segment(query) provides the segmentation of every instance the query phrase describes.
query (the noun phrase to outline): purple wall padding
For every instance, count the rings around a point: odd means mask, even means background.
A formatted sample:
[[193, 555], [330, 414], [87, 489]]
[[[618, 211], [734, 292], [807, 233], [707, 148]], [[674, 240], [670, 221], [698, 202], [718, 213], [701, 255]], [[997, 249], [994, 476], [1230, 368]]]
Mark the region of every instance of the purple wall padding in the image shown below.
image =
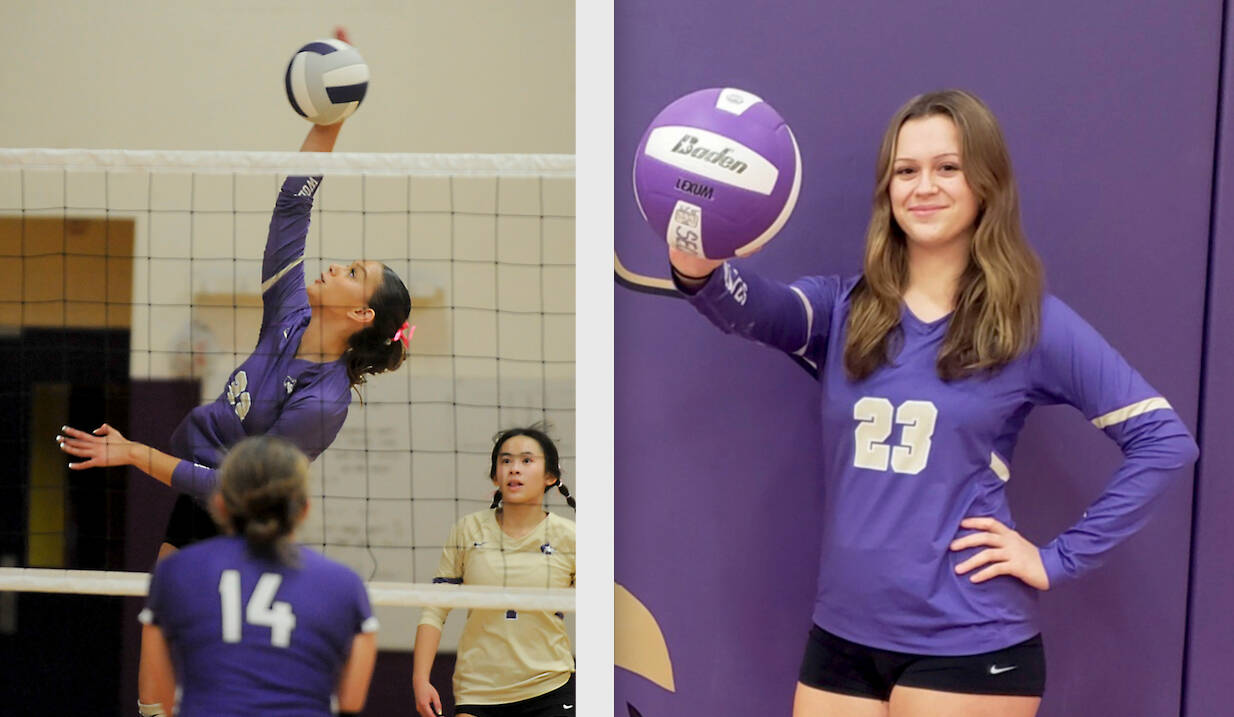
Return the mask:
[[[788, 120], [802, 148], [804, 175], [799, 204], [782, 235], [744, 264], [785, 281], [807, 273], [857, 273], [878, 141], [891, 113], [914, 93], [949, 86], [969, 88], [985, 99], [1002, 121], [1019, 179], [1026, 230], [1045, 262], [1051, 290], [1079, 311], [1169, 399], [1189, 426], [1196, 426], [1221, 15], [1220, 0], [1189, 4], [1185, 14], [1168, 0], [1138, 4], [1135, 14], [1115, 2], [999, 4], [977, 2], [805, 3], [769, 8], [736, 0], [667, 3], [627, 0], [615, 8], [615, 250], [633, 273], [667, 276], [664, 244], [645, 227], [632, 199], [630, 172], [635, 147], [649, 120], [670, 101], [697, 88], [729, 85], [760, 94]], [[629, 703], [645, 717], [673, 714], [788, 714], [810, 614], [816, 573], [819, 505], [817, 387], [805, 373], [776, 352], [720, 334], [680, 300], [616, 288], [615, 577], [653, 613], [665, 635], [677, 688], [671, 693], [628, 670], [616, 670], [616, 708], [624, 717]], [[1192, 473], [1181, 471], [1153, 521], [1088, 578], [1041, 597], [1050, 677], [1041, 717], [1084, 714], [1154, 717], [1178, 713], [1184, 645]], [[1119, 462], [1117, 448], [1069, 407], [1034, 412], [1012, 463], [1011, 500], [1021, 531], [1041, 544], [1077, 520]]]
[[[129, 468], [126, 494], [125, 571], [150, 571], [153, 567], [177, 493], [172, 489], [134, 468]], [[172, 432], [182, 419], [199, 403], [200, 387], [197, 381], [178, 380], [134, 381], [130, 385], [130, 425], [122, 431], [127, 438], [166, 452]], [[137, 675], [141, 629], [136, 617], [146, 602], [143, 598], [126, 598], [124, 602], [121, 689], [120, 702], [125, 708], [125, 715], [134, 712], [137, 698]]]
[[1229, 438], [1232, 425], [1230, 406], [1234, 404], [1234, 82], [1234, 49], [1229, 47], [1234, 16], [1226, 18], [1227, 47], [1223, 48], [1224, 84], [1221, 100], [1222, 112], [1217, 160], [1214, 223], [1209, 286], [1209, 312], [1205, 350], [1205, 378], [1200, 428], [1203, 449], [1198, 471], [1193, 548], [1184, 717], [1201, 717], [1232, 712], [1228, 677], [1234, 664], [1234, 556], [1234, 484], [1229, 467], [1234, 464], [1234, 443]]

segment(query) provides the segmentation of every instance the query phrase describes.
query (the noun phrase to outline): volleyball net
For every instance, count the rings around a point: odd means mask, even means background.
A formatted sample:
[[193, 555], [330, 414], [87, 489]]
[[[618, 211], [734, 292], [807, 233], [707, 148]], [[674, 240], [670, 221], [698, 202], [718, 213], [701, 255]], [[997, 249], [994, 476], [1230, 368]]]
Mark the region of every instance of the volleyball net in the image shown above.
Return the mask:
[[[464, 595], [469, 588], [421, 589], [431, 581], [452, 525], [462, 515], [489, 507], [493, 491], [488, 475], [493, 436], [501, 429], [547, 420], [559, 448], [565, 483], [578, 495], [574, 472], [574, 159], [568, 155], [476, 155], [337, 154], [0, 149], [0, 402], [0, 434], [9, 460], [0, 491], [0, 592], [33, 589], [31, 579], [85, 593], [136, 594], [161, 540], [175, 492], [149, 477], [127, 469], [69, 470], [53, 439], [62, 424], [89, 430], [106, 421], [129, 437], [166, 451], [169, 434], [190, 409], [219, 397], [231, 373], [255, 348], [261, 317], [261, 262], [273, 205], [284, 175], [325, 175], [315, 199], [304, 258], [306, 275], [360, 258], [380, 261], [398, 272], [410, 289], [415, 334], [401, 369], [367, 379], [337, 438], [311, 466], [310, 514], [297, 539], [354, 568], [369, 581], [377, 604], [433, 604], [439, 594]], [[535, 596], [554, 612], [574, 601], [557, 590]], [[549, 510], [574, 518], [555, 490], [548, 497]]]

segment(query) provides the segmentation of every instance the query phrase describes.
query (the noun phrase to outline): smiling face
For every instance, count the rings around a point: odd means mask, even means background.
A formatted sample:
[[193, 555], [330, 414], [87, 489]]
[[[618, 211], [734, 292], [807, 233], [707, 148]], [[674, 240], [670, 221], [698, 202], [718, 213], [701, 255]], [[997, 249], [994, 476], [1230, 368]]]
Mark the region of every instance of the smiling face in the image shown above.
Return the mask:
[[894, 218], [912, 247], [934, 248], [957, 241], [971, 241], [981, 203], [965, 179], [960, 136], [954, 122], [946, 115], [937, 114], [905, 121], [897, 136], [891, 177], [888, 192]]
[[534, 438], [524, 435], [517, 435], [506, 440], [500, 447], [497, 455], [495, 475], [493, 479], [494, 485], [501, 491], [503, 504], [540, 504], [547, 489], [557, 483], [557, 478], [546, 473], [546, 462], [543, 449]]
[[372, 315], [367, 303], [382, 281], [384, 267], [380, 262], [357, 260], [349, 265], [331, 264], [319, 277], [306, 286], [310, 305], [316, 311], [322, 310], [333, 313], [354, 314], [358, 312], [357, 319]]

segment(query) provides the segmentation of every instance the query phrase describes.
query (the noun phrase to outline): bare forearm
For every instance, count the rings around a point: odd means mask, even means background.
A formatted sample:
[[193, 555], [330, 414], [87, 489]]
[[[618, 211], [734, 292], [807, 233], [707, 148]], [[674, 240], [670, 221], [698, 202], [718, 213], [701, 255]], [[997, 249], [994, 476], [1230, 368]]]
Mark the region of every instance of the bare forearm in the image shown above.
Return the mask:
[[152, 702], [161, 703], [168, 714], [172, 714], [175, 700], [176, 683], [173, 664], [168, 646], [160, 628], [146, 624], [143, 628], [142, 651], [142, 662], [147, 672], [146, 679], [153, 698]]
[[167, 485], [171, 485], [172, 474], [181, 460], [177, 457], [164, 453], [144, 444], [134, 442], [129, 444], [129, 464], [135, 467]]
[[346, 712], [360, 712], [364, 706], [377, 655], [376, 633], [363, 633], [355, 636], [350, 654], [340, 677], [337, 693], [339, 710]]
[[303, 152], [332, 152], [342, 126], [342, 121], [331, 125], [313, 125], [309, 131], [300, 149]]
[[423, 680], [428, 681], [441, 638], [441, 631], [433, 626], [421, 624], [417, 629], [413, 655], [413, 681]]

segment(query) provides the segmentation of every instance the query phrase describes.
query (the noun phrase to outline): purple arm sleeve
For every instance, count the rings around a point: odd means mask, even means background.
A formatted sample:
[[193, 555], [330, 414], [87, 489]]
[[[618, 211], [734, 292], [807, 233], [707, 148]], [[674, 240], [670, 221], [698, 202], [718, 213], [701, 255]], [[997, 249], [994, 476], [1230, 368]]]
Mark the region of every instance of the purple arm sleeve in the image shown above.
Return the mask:
[[[292, 442], [306, 454], [310, 461], [315, 460], [332, 442], [341, 428], [347, 415], [351, 396], [345, 386], [336, 399], [326, 399], [314, 391], [306, 391], [303, 395], [293, 396], [284, 407], [279, 417], [271, 426], [266, 434], [280, 436]], [[182, 459], [173, 471], [171, 482], [173, 488], [203, 499], [212, 494], [218, 483], [218, 470]]]
[[218, 480], [215, 469], [187, 460], [180, 460], [173, 471], [171, 478], [171, 486], [180, 492], [187, 493], [200, 499], [206, 498], [213, 492]]
[[320, 185], [321, 177], [288, 177], [280, 190], [270, 223], [261, 272], [263, 304], [262, 334], [267, 326], [307, 303], [303, 262], [304, 249], [315, 192]]
[[726, 333], [734, 333], [805, 359], [817, 368], [822, 360], [831, 326], [832, 309], [839, 293], [839, 277], [805, 277], [789, 285], [765, 279], [747, 270], [739, 271], [735, 265], [727, 262], [714, 272], [708, 281], [695, 293], [691, 294], [678, 284], [689, 301], [701, 314]]
[[1174, 410], [1091, 326], [1058, 299], [1048, 297], [1042, 316], [1042, 334], [1034, 353], [1035, 402], [1042, 403], [1069, 403], [1119, 445], [1125, 457], [1099, 497], [1086, 510], [1081, 520], [1040, 549], [1051, 588], [1067, 582], [1100, 565], [1107, 552], [1140, 529], [1150, 517], [1152, 505], [1169, 484], [1176, 470], [1193, 462], [1199, 453], [1194, 439]]

